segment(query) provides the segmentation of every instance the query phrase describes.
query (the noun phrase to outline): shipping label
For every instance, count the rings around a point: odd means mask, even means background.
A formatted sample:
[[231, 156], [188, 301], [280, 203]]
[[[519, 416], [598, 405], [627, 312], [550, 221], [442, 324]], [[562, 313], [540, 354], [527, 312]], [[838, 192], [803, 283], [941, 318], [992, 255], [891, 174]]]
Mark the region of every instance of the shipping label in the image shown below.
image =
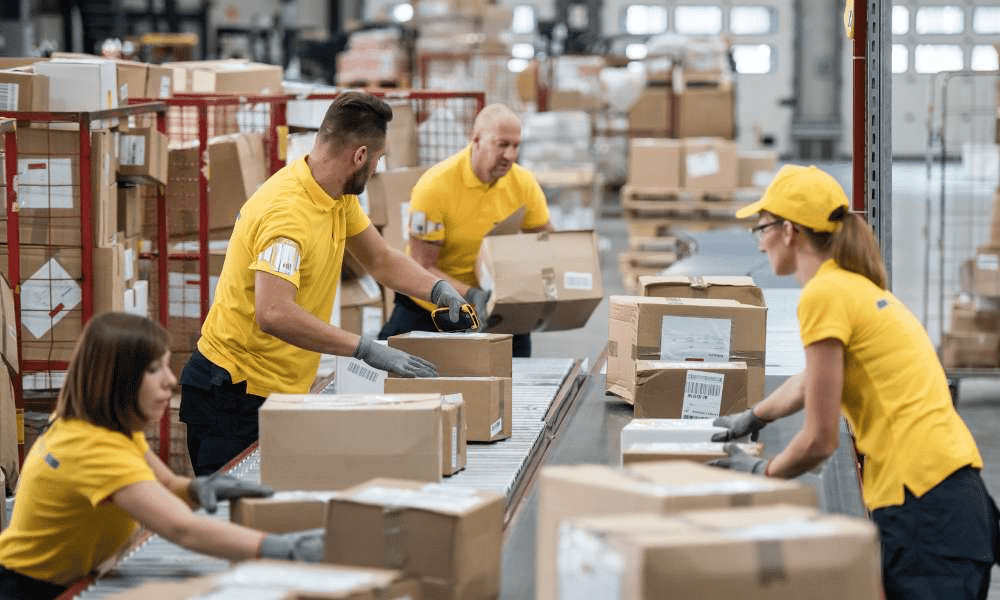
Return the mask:
[[18, 198], [21, 208], [40, 209], [73, 209], [74, 190], [72, 172], [72, 158], [38, 157], [36, 158], [18, 158]]
[[41, 338], [63, 319], [82, 301], [82, 289], [54, 257], [47, 262], [21, 285], [21, 320], [26, 329], [36, 338]]
[[698, 178], [716, 175], [720, 170], [720, 163], [718, 153], [713, 150], [689, 154], [686, 158], [686, 176], [692, 178]]
[[563, 288], [569, 290], [593, 290], [594, 286], [594, 277], [592, 273], [580, 272], [565, 272], [564, 277]]
[[720, 413], [725, 374], [693, 370], [687, 371], [681, 415], [681, 419], [696, 419], [712, 417], [718, 417]]
[[660, 343], [660, 360], [677, 361], [697, 360], [706, 361], [729, 361], [730, 351], [732, 324], [730, 319], [695, 317], [686, 317], [667, 315], [662, 317]]

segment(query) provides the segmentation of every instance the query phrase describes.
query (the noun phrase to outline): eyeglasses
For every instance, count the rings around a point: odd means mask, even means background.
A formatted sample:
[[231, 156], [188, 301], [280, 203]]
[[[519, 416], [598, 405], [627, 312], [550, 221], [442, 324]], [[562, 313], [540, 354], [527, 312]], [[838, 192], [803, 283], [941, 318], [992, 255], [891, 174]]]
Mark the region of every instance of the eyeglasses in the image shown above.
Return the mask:
[[784, 220], [775, 220], [752, 227], [750, 230], [753, 235], [755, 239], [758, 243], [761, 241], [764, 231], [769, 227], [776, 225], [779, 225], [785, 222]]

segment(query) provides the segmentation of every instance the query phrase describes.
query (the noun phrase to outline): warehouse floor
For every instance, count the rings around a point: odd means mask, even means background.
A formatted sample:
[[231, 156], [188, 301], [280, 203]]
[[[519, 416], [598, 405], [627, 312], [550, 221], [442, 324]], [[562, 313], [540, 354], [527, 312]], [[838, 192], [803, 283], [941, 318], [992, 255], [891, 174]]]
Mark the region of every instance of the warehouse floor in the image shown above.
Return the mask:
[[[928, 328], [935, 341], [939, 336], [939, 255], [924, 252], [927, 245], [937, 243], [941, 188], [936, 172], [929, 177], [925, 164], [905, 163], [893, 165], [893, 291], [920, 317], [928, 316]], [[600, 463], [611, 464], [618, 462], [620, 429], [631, 419], [631, 408], [614, 397], [604, 395], [604, 375], [597, 375], [589, 382], [546, 457], [546, 464]], [[945, 190], [949, 218], [945, 227], [945, 291], [954, 291], [958, 261], [969, 258], [989, 227], [989, 208], [996, 182], [964, 179], [960, 165], [949, 165]], [[760, 287], [796, 287], [796, 282], [774, 277], [747, 230], [735, 229], [693, 236], [698, 243], [699, 253], [671, 269], [686, 274], [711, 274], [752, 275]], [[958, 409], [977, 440], [985, 462], [984, 476], [993, 496], [1000, 499], [1000, 369], [996, 378], [961, 379]], [[504, 550], [502, 600], [532, 598], [534, 593], [534, 549], [537, 485], [533, 486], [508, 529]], [[533, 356], [587, 358], [591, 365], [601, 356], [607, 342], [607, 302], [605, 298], [584, 329], [533, 335]], [[598, 218], [597, 229], [601, 239], [605, 296], [625, 293], [618, 269], [617, 254], [628, 247], [628, 237], [623, 219], [613, 216], [618, 199], [607, 198], [603, 217]], [[823, 165], [845, 185], [849, 187], [850, 165], [840, 163]], [[1000, 568], [995, 568], [989, 599], [1000, 600]], [[925, 261], [933, 266], [925, 273]]]

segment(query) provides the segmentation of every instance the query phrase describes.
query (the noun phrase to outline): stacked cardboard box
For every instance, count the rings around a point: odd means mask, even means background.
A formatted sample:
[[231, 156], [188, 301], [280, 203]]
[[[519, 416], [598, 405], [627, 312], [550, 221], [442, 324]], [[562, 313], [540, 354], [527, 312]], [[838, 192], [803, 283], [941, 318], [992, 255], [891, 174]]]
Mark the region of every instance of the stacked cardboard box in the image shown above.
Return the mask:
[[16, 409], [12, 375], [17, 373], [19, 369], [17, 346], [17, 326], [15, 316], [14, 295], [6, 277], [0, 276], [0, 355], [2, 359], [0, 363], [0, 479], [3, 483], [0, 487], [0, 492], [14, 492], [19, 477], [20, 463], [18, 451], [18, 443], [23, 441], [23, 431], [18, 430], [23, 422]]
[[348, 49], [337, 56], [336, 80], [339, 85], [359, 85], [399, 87], [405, 87], [409, 80], [409, 66], [400, 29], [377, 29], [354, 33], [350, 35]]

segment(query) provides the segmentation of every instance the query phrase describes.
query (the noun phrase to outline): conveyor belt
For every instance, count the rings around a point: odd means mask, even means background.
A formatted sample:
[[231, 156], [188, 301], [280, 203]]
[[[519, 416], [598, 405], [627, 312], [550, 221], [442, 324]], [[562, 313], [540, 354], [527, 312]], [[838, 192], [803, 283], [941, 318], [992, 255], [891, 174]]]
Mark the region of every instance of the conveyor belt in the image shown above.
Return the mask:
[[[508, 523], [523, 494], [524, 484], [530, 479], [559, 424], [558, 418], [574, 400], [586, 375], [580, 360], [544, 358], [520, 359], [513, 360], [513, 433], [510, 439], [490, 444], [469, 444], [468, 449], [467, 468], [459, 473], [443, 480], [443, 484], [483, 489], [503, 494], [508, 498], [507, 517]], [[63, 595], [67, 598], [97, 599], [122, 591], [152, 580], [176, 580], [218, 572], [229, 568], [229, 562], [191, 552], [153, 535], [120, 559], [111, 570], [77, 595]], [[256, 450], [229, 471], [236, 476], [259, 482], [259, 456]], [[228, 503], [221, 503], [216, 518], [229, 519]]]

